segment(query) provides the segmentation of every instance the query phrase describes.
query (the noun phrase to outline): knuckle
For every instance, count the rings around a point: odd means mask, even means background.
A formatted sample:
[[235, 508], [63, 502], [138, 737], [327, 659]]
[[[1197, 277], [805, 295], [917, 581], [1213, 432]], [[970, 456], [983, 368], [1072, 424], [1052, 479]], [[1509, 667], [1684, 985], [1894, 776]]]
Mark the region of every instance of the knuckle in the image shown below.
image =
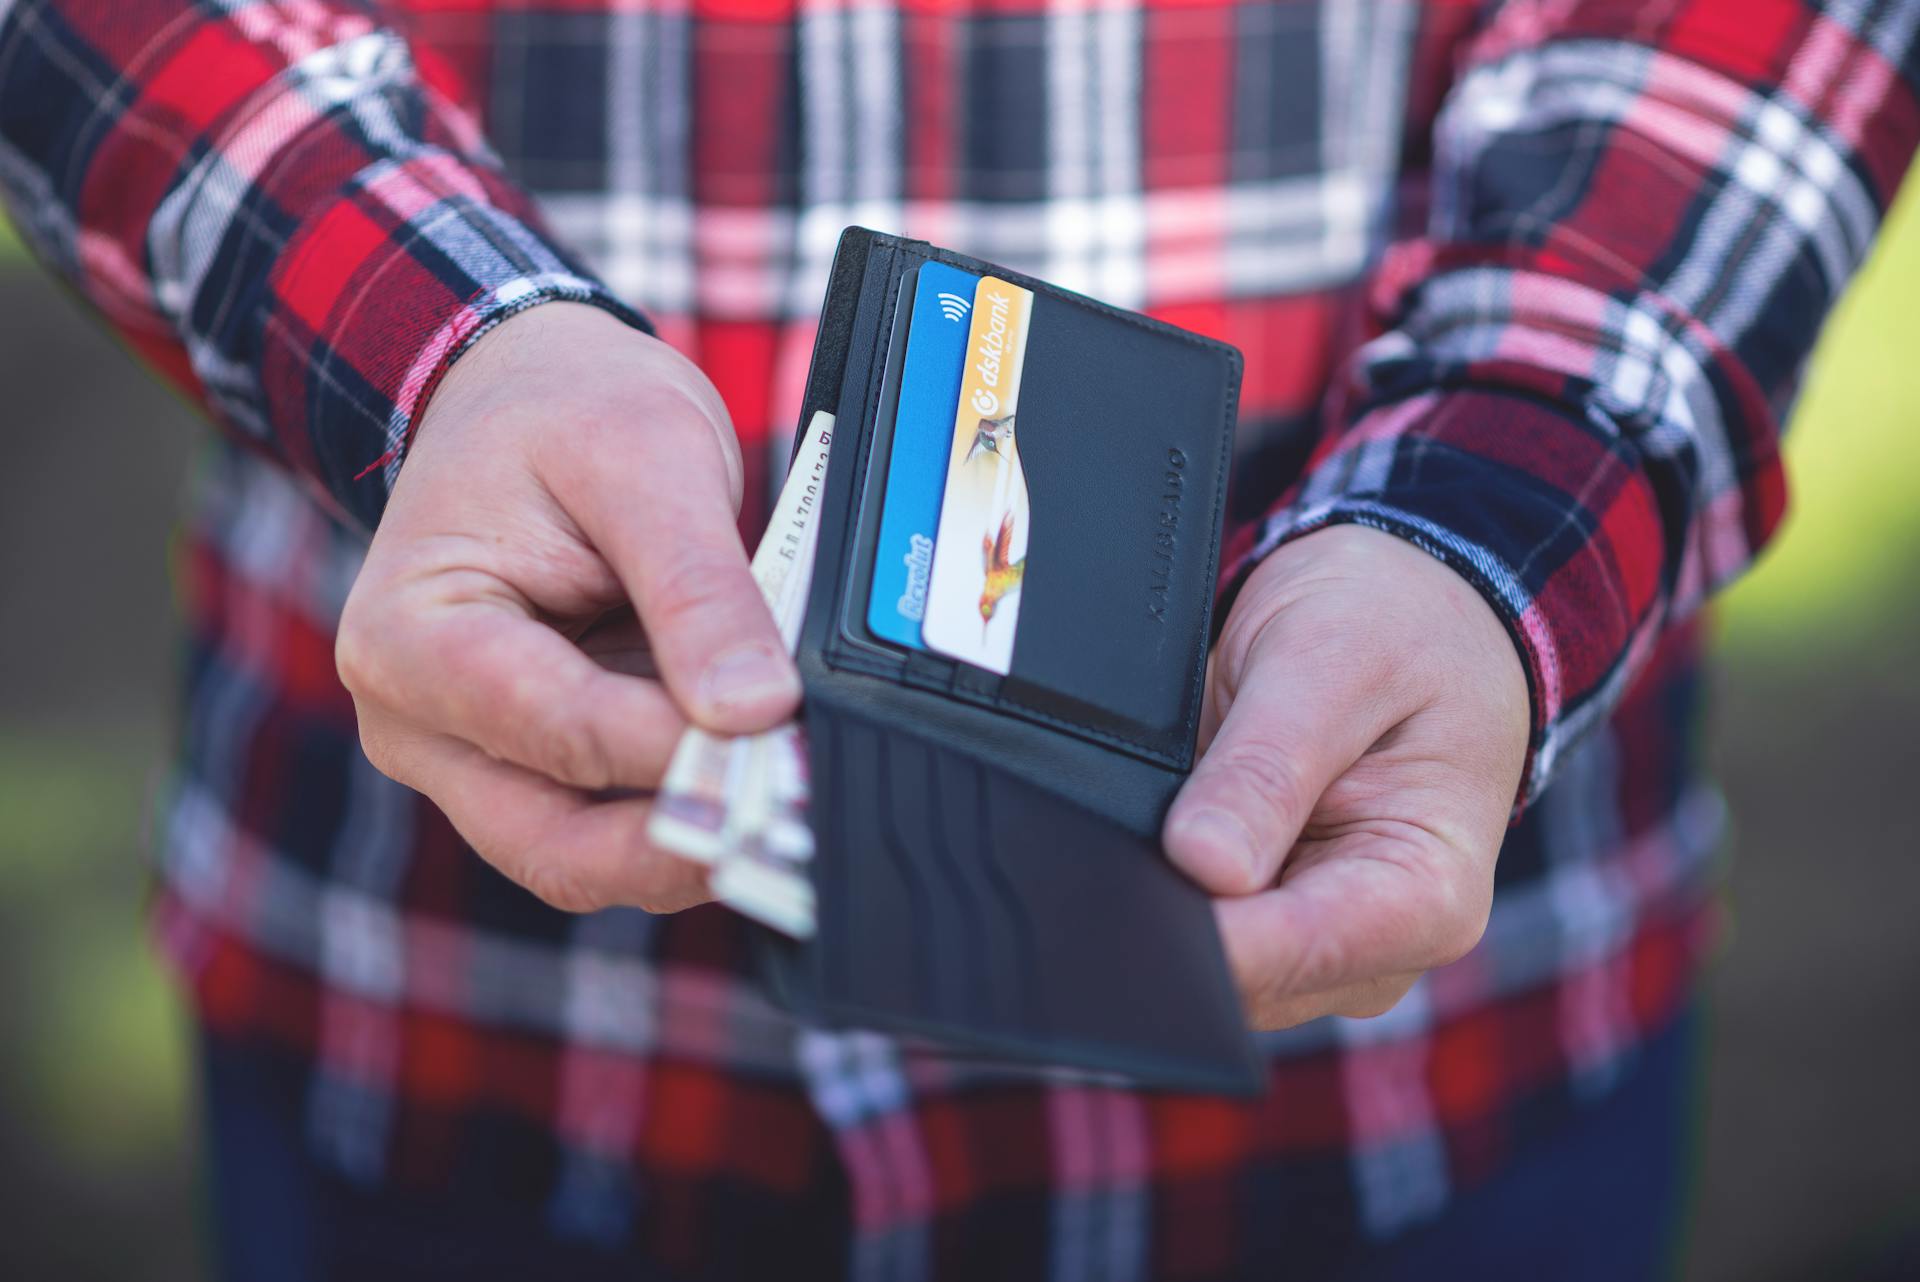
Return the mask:
[[530, 765], [557, 780], [585, 789], [609, 788], [615, 782], [609, 756], [600, 738], [589, 724], [555, 711], [547, 711], [528, 729]]
[[1218, 763], [1221, 778], [1235, 791], [1258, 800], [1269, 812], [1269, 818], [1282, 822], [1294, 818], [1303, 818], [1317, 798], [1311, 797], [1299, 771], [1280, 744], [1263, 741], [1250, 741], [1227, 747], [1224, 760]]
[[636, 897], [634, 905], [650, 915], [671, 915], [706, 901], [705, 896], [683, 887], [661, 888], [645, 891]]
[[1454, 928], [1443, 942], [1438, 965], [1449, 965], [1464, 958], [1476, 949], [1484, 936], [1487, 922], [1487, 916], [1483, 915]]
[[491, 679], [494, 668], [493, 660], [499, 636], [496, 629], [482, 627], [444, 627], [435, 629], [429, 636], [415, 639], [420, 650], [433, 656], [433, 666], [441, 680], [482, 697], [494, 697], [496, 682]]
[[367, 620], [364, 606], [357, 609], [351, 597], [341, 617], [335, 640], [334, 653], [336, 672], [345, 688], [358, 698], [380, 699], [385, 686], [385, 674], [373, 639], [376, 633]]
[[1298, 998], [1260, 997], [1249, 1003], [1249, 1023], [1256, 1031], [1271, 1032], [1283, 1031], [1308, 1022], [1324, 1013]]
[[1469, 677], [1436, 646], [1425, 644], [1422, 639], [1410, 636], [1401, 644], [1382, 650], [1366, 675], [1377, 699], [1396, 709], [1418, 707], [1446, 697], [1447, 692], [1469, 682]]
[[1329, 931], [1303, 939], [1298, 948], [1292, 951], [1288, 964], [1276, 971], [1272, 978], [1274, 987], [1279, 994], [1291, 999], [1324, 988], [1332, 978], [1340, 974], [1344, 967], [1343, 949]]
[[1286, 1018], [1286, 1003], [1276, 998], [1269, 992], [1263, 989], [1248, 994], [1244, 1001], [1250, 1027], [1258, 1031], [1275, 1031], [1292, 1026]]
[[1269, 1003], [1250, 997], [1243, 1003], [1245, 1010], [1248, 1027], [1254, 1032], [1270, 1032], [1279, 1031], [1289, 1026], [1281, 1018], [1279, 1011]]
[[360, 716], [358, 726], [359, 740], [363, 755], [371, 765], [382, 774], [398, 782], [404, 782], [399, 776], [399, 763], [389, 737], [384, 733], [366, 716]]
[[685, 415], [688, 430], [695, 434], [696, 439], [689, 448], [702, 451], [710, 466], [714, 466], [732, 501], [737, 504], [744, 475], [743, 459], [737, 436], [732, 427], [722, 400], [701, 375], [699, 385], [683, 389], [682, 396], [690, 412]]
[[572, 914], [590, 913], [607, 906], [606, 896], [592, 881], [579, 875], [565, 860], [541, 857], [540, 852], [535, 851], [523, 861], [515, 879], [525, 889], [546, 905], [559, 911]]
[[1260, 639], [1267, 633], [1276, 616], [1256, 608], [1249, 601], [1245, 607], [1238, 606], [1229, 613], [1215, 648], [1222, 674], [1227, 677], [1229, 688], [1236, 686], [1244, 673]]
[[1368, 1020], [1384, 1017], [1397, 1007], [1411, 987], [1410, 982], [1389, 981], [1369, 986], [1344, 1004], [1339, 1013], [1348, 1018]]
[[705, 867], [649, 845], [647, 859], [640, 869], [627, 902], [652, 915], [670, 915], [709, 901], [712, 897]]
[[1269, 1018], [1273, 1012], [1297, 1010], [1308, 996], [1329, 987], [1329, 978], [1339, 972], [1342, 960], [1338, 945], [1327, 935], [1315, 934], [1260, 960], [1242, 972], [1242, 987], [1248, 1009], [1262, 1019]]
[[1475, 949], [1483, 937], [1490, 918], [1491, 906], [1491, 888], [1465, 884], [1456, 880], [1442, 880], [1437, 888], [1438, 901], [1434, 914], [1434, 966], [1444, 966], [1460, 960]]

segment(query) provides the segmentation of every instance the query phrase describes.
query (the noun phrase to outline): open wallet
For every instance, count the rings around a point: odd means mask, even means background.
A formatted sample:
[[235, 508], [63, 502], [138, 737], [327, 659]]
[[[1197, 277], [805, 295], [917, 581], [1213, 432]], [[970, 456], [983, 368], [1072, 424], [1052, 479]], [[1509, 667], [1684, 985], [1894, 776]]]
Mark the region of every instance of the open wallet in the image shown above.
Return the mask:
[[[1158, 838], [1167, 809], [1195, 759], [1242, 360], [1232, 347], [928, 244], [851, 227], [838, 245], [805, 391], [802, 422], [833, 415], [812, 580], [795, 651], [803, 679], [817, 927], [809, 940], [758, 929], [757, 944], [773, 996], [803, 1017], [834, 1027], [873, 1029], [930, 1041], [958, 1054], [1079, 1069], [1140, 1086], [1240, 1094], [1256, 1091], [1262, 1079], [1207, 896], [1167, 861]], [[1028, 508], [1010, 653], [978, 663], [887, 639], [869, 609], [917, 281], [923, 272], [955, 269], [1000, 288], [1027, 311], [1018, 377], [1018, 456]], [[988, 294], [940, 293], [946, 321], [973, 324], [958, 432], [972, 382], [980, 423], [972, 454], [1004, 448], [981, 376], [996, 373]], [[977, 583], [1008, 567], [1009, 524], [949, 532], [943, 509], [940, 540], [961, 539]], [[985, 638], [996, 622], [986, 590], [965, 600]]]

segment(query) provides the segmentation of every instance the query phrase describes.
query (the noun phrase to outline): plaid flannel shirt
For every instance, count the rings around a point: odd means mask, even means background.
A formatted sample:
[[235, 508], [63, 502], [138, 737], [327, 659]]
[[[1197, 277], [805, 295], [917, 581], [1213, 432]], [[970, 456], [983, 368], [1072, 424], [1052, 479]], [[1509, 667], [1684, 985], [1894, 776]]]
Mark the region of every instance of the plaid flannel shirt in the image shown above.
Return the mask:
[[[848, 1269], [858, 1278], [1200, 1278], [1313, 1263], [1415, 1226], [1598, 1096], [1685, 997], [1710, 933], [1720, 808], [1696, 769], [1697, 606], [1752, 559], [1784, 508], [1777, 430], [1823, 316], [1864, 254], [1920, 135], [1920, 6], [1905, 0], [820, 0], [0, 0], [0, 185], [28, 242], [140, 355], [221, 425], [178, 559], [189, 638], [184, 746], [163, 836], [156, 931], [214, 1033], [277, 1047], [296, 1065], [316, 1159], [371, 1189], [447, 1184], [537, 1207], [559, 1239], [644, 1251], [672, 1270], [760, 1276]], [[1270, 1038], [1271, 1090], [1258, 1102], [1148, 1094], [961, 1066], [883, 1038], [796, 1028], [746, 980], [739, 924], [721, 909], [567, 917], [543, 908], [472, 857], [434, 808], [369, 768], [330, 658], [337, 612], [434, 380], [479, 333], [521, 308], [556, 297], [598, 302], [676, 342], [710, 373], [733, 410], [759, 511], [787, 443], [834, 237], [854, 221], [945, 243], [1232, 341], [1248, 356], [1226, 588], [1276, 544], [1333, 521], [1365, 522], [1410, 538], [1473, 580], [1511, 628], [1532, 685], [1533, 748], [1485, 942], [1375, 1022], [1325, 1021]]]

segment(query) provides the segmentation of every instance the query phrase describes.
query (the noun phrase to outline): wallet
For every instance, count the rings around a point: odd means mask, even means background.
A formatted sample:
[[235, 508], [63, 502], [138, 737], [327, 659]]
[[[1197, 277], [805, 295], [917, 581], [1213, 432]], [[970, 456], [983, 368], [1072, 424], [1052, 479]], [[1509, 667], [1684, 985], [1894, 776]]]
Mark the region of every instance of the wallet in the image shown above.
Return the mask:
[[[934, 1043], [950, 1053], [1072, 1069], [1138, 1086], [1227, 1093], [1256, 1092], [1263, 1078], [1206, 894], [1169, 864], [1159, 842], [1162, 820], [1195, 759], [1241, 368], [1233, 347], [932, 245], [850, 227], [838, 244], [805, 390], [801, 424], [823, 410], [836, 419], [821, 504], [814, 574], [798, 645], [809, 758], [817, 930], [806, 942], [758, 929], [757, 949], [772, 996], [802, 1017], [831, 1027], [870, 1029]], [[1011, 282], [1033, 292], [1020, 402], [1020, 449], [1032, 505], [1018, 639], [1006, 674], [883, 642], [865, 620], [908, 306], [904, 280], [928, 261]]]

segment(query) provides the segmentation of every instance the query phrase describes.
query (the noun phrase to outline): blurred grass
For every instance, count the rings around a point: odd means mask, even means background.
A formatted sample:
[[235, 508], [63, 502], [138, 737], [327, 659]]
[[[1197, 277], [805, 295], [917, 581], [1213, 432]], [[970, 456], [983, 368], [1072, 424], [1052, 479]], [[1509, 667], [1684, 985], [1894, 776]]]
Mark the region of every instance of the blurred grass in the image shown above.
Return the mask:
[[0, 985], [10, 1009], [7, 1021], [21, 1051], [0, 1081], [11, 1095], [7, 1114], [33, 1120], [68, 1166], [79, 1172], [111, 1169], [172, 1148], [180, 1138], [179, 1106], [187, 1081], [181, 1028], [141, 926], [142, 889], [136, 871], [157, 745], [150, 734], [8, 733], [0, 736], [0, 841], [0, 917], [9, 927], [0, 954], [11, 963]]
[[[95, 728], [0, 725], [0, 911], [5, 1029], [18, 1051], [0, 1061], [0, 1090], [7, 1094], [5, 1116], [30, 1121], [42, 1152], [57, 1154], [66, 1175], [105, 1175], [179, 1149], [187, 1075], [184, 1031], [141, 927], [143, 884], [138, 874], [148, 794], [163, 744], [145, 708], [125, 725]], [[32, 270], [24, 246], [0, 214], [0, 271]], [[103, 345], [101, 360], [115, 359]]]
[[1726, 594], [1721, 612], [1724, 647], [1734, 662], [1808, 663], [1843, 652], [1883, 659], [1909, 639], [1920, 604], [1920, 505], [1912, 497], [1920, 469], [1920, 196], [1920, 183], [1908, 183], [1868, 264], [1837, 310], [1810, 365], [1809, 378], [1786, 439], [1791, 506], [1786, 525], [1755, 568]]

